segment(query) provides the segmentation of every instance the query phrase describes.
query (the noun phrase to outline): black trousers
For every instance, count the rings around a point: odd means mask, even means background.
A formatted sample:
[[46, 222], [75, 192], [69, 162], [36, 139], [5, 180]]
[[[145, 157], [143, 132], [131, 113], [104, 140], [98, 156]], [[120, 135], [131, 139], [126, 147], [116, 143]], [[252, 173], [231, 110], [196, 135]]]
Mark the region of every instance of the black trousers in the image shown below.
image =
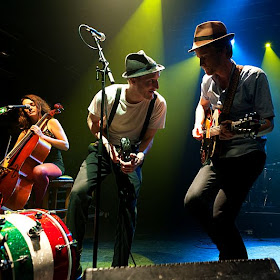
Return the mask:
[[216, 245], [220, 253], [219, 260], [234, 259], [247, 259], [248, 255], [242, 238], [235, 224], [235, 220], [245, 199], [250, 189], [257, 178], [264, 168], [265, 160], [265, 153], [259, 151], [255, 151], [239, 157], [212, 160], [207, 164], [202, 166], [192, 183], [186, 194], [184, 202], [187, 210], [199, 220], [208, 234]]
[[[103, 149], [101, 176], [102, 180], [113, 171], [115, 175], [118, 191], [119, 206], [117, 220], [116, 236], [112, 266], [127, 266], [131, 247], [136, 225], [137, 207], [137, 200], [142, 180], [141, 168], [139, 167], [133, 172], [129, 174], [125, 174], [121, 171], [119, 166], [115, 164], [111, 164], [110, 159], [105, 149]], [[92, 195], [97, 185], [98, 157], [97, 159], [98, 151], [96, 146], [91, 144], [89, 147], [89, 154], [86, 159], [82, 164], [79, 172], [75, 180], [70, 196], [70, 200], [67, 215], [67, 225], [73, 236], [78, 242], [78, 251], [81, 251], [86, 228], [86, 224], [88, 219], [88, 210], [92, 199]]]

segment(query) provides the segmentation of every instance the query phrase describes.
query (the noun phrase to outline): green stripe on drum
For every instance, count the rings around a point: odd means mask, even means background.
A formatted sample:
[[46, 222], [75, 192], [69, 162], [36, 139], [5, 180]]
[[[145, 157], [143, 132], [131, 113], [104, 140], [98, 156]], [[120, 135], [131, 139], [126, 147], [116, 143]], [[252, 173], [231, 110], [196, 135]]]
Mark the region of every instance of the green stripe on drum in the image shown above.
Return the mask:
[[[21, 233], [25, 240], [28, 246], [30, 253], [32, 261], [33, 269], [33, 279], [30, 274], [28, 279], [41, 280], [48, 280], [53, 279], [54, 271], [54, 261], [53, 257], [52, 248], [50, 244], [47, 235], [43, 230], [38, 237], [32, 238], [28, 235], [30, 229], [36, 226], [36, 222], [32, 219], [27, 216], [12, 212], [5, 215], [6, 219], [7, 220], [17, 227], [17, 228]], [[22, 277], [18, 279], [23, 279]]]
[[[13, 224], [6, 220], [4, 224], [1, 227], [0, 234], [4, 237], [7, 233], [8, 239], [7, 237], [7, 242], [4, 243], [4, 247], [5, 248], [1, 247], [2, 254], [7, 254], [9, 259], [12, 263], [11, 266], [13, 277], [13, 279], [21, 279], [23, 280], [34, 279], [29, 276], [33, 275], [33, 269], [32, 260], [29, 249], [24, 237], [18, 229]], [[27, 258], [23, 261], [17, 261], [24, 256]]]

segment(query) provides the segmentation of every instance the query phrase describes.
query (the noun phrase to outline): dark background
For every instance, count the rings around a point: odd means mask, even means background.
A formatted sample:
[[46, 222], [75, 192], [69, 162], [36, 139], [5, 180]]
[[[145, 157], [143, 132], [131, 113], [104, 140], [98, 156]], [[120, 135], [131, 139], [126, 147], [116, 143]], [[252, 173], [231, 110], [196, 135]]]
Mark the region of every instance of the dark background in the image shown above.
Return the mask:
[[[20, 97], [29, 93], [37, 94], [47, 100], [50, 105], [61, 102], [66, 110], [57, 117], [64, 127], [70, 142], [70, 150], [63, 154], [68, 175], [75, 177], [83, 160], [87, 154], [87, 146], [93, 139], [86, 125], [87, 108], [95, 93], [101, 89], [101, 82], [95, 80], [95, 65], [102, 67], [98, 61], [98, 53], [87, 47], [82, 41], [78, 32], [79, 25], [85, 23], [105, 33], [107, 39], [102, 43], [106, 57], [114, 57], [114, 63], [110, 64], [116, 83], [126, 83], [120, 76], [124, 70], [124, 56], [119, 54], [119, 50], [124, 51], [128, 48], [121, 45], [108, 47], [118, 33], [143, 2], [139, 0], [129, 0], [65, 1], [17, 1], [2, 1], [0, 12], [0, 107], [10, 104], [20, 104]], [[200, 144], [191, 138], [191, 132], [195, 107], [199, 97], [200, 77], [195, 87], [195, 92], [188, 92], [189, 85], [187, 81], [181, 95], [177, 85], [184, 80], [184, 70], [169, 76], [163, 72], [161, 79], [163, 85], [159, 91], [167, 100], [168, 108], [166, 129], [158, 132], [152, 149], [143, 169], [144, 180], [139, 201], [139, 228], [145, 230], [151, 229], [162, 230], [171, 227], [179, 228], [186, 223], [183, 207], [184, 194], [200, 166], [199, 153]], [[261, 67], [265, 51], [264, 44], [269, 40], [276, 55], [280, 53], [279, 29], [280, 19], [280, 9], [278, 1], [271, 0], [241, 1], [206, 1], [162, 0], [162, 12], [163, 58], [154, 50], [153, 58], [168, 68], [192, 57], [187, 51], [191, 47], [195, 25], [208, 20], [222, 20], [226, 24], [229, 31], [235, 33], [236, 42], [242, 47], [242, 55], [233, 58], [240, 64], [250, 64]], [[280, 159], [278, 144], [279, 134], [278, 110], [279, 100], [279, 57], [271, 63], [277, 63], [269, 77], [276, 111], [276, 124], [274, 132], [269, 135], [267, 166], [270, 180], [266, 178], [260, 188], [270, 184], [274, 204], [280, 204], [278, 200], [279, 165]], [[135, 23], [134, 32], [127, 34], [127, 39], [123, 44], [137, 46], [129, 52], [146, 50], [157, 37], [159, 31], [151, 26], [146, 26], [144, 20]], [[0, 126], [1, 132], [0, 151], [2, 159], [11, 135], [11, 148], [19, 133], [17, 126], [17, 112], [13, 111], [0, 116]], [[102, 199], [101, 208], [113, 215], [115, 210], [114, 197], [116, 190], [109, 178], [107, 183], [102, 190]], [[144, 27], [148, 30], [145, 40], [136, 36]], [[194, 95], [191, 102], [185, 103], [184, 96]], [[88, 41], [92, 40], [88, 35], [83, 34]], [[181, 145], [180, 139], [186, 141]]]

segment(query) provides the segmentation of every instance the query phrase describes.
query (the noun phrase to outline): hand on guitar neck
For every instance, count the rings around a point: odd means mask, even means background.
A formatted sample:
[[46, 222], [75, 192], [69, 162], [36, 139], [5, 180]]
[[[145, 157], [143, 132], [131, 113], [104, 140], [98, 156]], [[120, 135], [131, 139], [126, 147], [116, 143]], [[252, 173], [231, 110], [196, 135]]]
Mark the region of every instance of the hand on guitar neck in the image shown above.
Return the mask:
[[255, 137], [258, 132], [258, 130], [263, 122], [263, 120], [260, 120], [256, 113], [248, 114], [243, 118], [237, 121], [227, 120], [223, 121], [218, 125], [218, 118], [213, 115], [207, 117], [203, 125], [203, 138], [212, 138], [218, 135], [220, 140], [227, 140], [235, 138]]
[[228, 120], [222, 121], [220, 125], [218, 125], [218, 121], [214, 119], [212, 114], [206, 118], [202, 129], [202, 133], [201, 158], [202, 163], [206, 162], [210, 158], [214, 155], [216, 148], [217, 140], [223, 140], [221, 141], [237, 138], [251, 137], [253, 138], [257, 136], [258, 130], [263, 122], [264, 121], [259, 119], [256, 113], [247, 115], [242, 119], [235, 121]]
[[231, 129], [232, 120], [227, 120], [222, 122], [221, 123], [219, 126], [219, 139], [222, 140], [229, 140], [235, 138], [236, 136], [237, 135], [235, 131]]

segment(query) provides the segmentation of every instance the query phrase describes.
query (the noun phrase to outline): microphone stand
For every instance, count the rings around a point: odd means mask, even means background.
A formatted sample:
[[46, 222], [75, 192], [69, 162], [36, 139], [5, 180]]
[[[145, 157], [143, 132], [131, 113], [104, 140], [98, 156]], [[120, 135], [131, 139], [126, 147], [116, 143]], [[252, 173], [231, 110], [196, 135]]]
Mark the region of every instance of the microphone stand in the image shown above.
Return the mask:
[[108, 66], [109, 64], [104, 55], [101, 48], [99, 43], [99, 39], [93, 34], [93, 36], [96, 42], [100, 57], [99, 60], [103, 65], [103, 69], [101, 70], [96, 66], [97, 76], [96, 75], [98, 81], [99, 77], [98, 72], [100, 72], [102, 76], [102, 94], [101, 103], [100, 130], [99, 132], [100, 138], [98, 142], [98, 161], [97, 180], [97, 184], [95, 192], [95, 212], [94, 225], [93, 248], [93, 268], [97, 268], [97, 261], [98, 239], [99, 226], [100, 204], [100, 197], [101, 175], [102, 153], [103, 147], [103, 143], [102, 139], [103, 131], [103, 117], [104, 113], [105, 93], [105, 84], [106, 76], [107, 74], [112, 85], [115, 83], [113, 76]]

